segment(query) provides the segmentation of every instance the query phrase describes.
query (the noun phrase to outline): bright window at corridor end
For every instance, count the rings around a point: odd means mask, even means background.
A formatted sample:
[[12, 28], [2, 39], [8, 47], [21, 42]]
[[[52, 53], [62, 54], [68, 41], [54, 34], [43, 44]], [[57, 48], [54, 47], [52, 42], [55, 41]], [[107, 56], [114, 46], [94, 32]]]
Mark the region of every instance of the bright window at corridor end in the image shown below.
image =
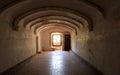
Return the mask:
[[61, 46], [62, 38], [63, 37], [59, 34], [53, 34], [52, 37], [52, 45], [55, 46]]

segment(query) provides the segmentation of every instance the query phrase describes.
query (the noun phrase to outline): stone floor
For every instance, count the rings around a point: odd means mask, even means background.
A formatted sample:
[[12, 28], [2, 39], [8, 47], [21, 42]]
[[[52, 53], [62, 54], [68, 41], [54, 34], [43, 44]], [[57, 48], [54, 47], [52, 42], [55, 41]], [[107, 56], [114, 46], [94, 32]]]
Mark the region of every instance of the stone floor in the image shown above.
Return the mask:
[[52, 52], [44, 52], [40, 54], [38, 54], [22, 63], [9, 70], [2, 74], [0, 75], [103, 75], [101, 74], [89, 65], [87, 64], [81, 59], [74, 54], [75, 53], [64, 51], [52, 51], [54, 52], [50, 51]]

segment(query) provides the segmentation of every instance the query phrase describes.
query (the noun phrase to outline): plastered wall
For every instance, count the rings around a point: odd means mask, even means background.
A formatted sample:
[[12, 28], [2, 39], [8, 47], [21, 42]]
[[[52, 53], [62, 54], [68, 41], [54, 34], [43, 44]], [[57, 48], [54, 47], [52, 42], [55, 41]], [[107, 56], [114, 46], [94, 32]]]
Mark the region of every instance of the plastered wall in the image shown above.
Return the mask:
[[116, 13], [116, 17], [115, 15], [115, 11], [113, 16], [113, 13], [112, 15], [108, 15], [106, 19], [95, 23], [94, 26], [94, 30], [90, 32], [82, 32], [77, 35], [74, 40], [76, 40], [76, 45], [74, 46], [77, 46], [73, 48], [73, 51], [84, 59], [100, 71], [104, 74], [107, 75], [120, 75], [120, 59], [119, 61], [120, 53], [120, 23], [118, 18]]
[[36, 40], [34, 35], [29, 31], [23, 31], [25, 30], [19, 31], [13, 31], [8, 22], [5, 18], [3, 14], [2, 17], [0, 14], [0, 73], [1, 73], [21, 62], [26, 59], [30, 57], [36, 53], [36, 45], [35, 40]]

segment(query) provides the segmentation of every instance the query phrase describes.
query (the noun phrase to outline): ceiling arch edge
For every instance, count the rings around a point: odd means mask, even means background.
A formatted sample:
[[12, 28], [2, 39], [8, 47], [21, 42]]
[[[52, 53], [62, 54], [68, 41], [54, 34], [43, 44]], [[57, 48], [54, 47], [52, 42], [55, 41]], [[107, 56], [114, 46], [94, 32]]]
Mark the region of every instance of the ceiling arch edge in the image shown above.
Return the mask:
[[[20, 20], [22, 20], [24, 18], [30, 15], [35, 14], [36, 12], [46, 11], [47, 10], [48, 11], [48, 10], [55, 10], [55, 11], [64, 11], [70, 14], [72, 14], [72, 16], [71, 15], [69, 15], [70, 17], [73, 17], [75, 19], [75, 17], [74, 17], [76, 15], [77, 17], [79, 17], [85, 20], [86, 21], [88, 22], [88, 25], [91, 25], [91, 26], [88, 26], [89, 30], [92, 31], [93, 30], [93, 22], [92, 22], [92, 19], [89, 17], [80, 13], [80, 12], [77, 12], [69, 9], [65, 9], [65, 8], [57, 8], [56, 6], [55, 8], [43, 8], [43, 9], [34, 10], [35, 11], [27, 12], [25, 14], [22, 14], [21, 16], [19, 16], [13, 20], [13, 23], [12, 24], [13, 26], [12, 27], [13, 27], [13, 30], [18, 30], [18, 25], [17, 24], [19, 23]], [[79, 19], [76, 19], [76, 20], [79, 20]], [[67, 15], [65, 14], [65, 16]], [[62, 13], [61, 13], [62, 14]], [[73, 16], [74, 15], [74, 16]], [[67, 17], [68, 17], [68, 16]]]

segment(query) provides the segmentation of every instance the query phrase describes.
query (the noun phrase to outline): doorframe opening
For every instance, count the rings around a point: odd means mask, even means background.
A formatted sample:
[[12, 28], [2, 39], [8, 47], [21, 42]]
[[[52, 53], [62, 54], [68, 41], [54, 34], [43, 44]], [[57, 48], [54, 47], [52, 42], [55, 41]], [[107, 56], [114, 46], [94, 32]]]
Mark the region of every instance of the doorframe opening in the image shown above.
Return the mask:
[[59, 32], [52, 32], [51, 35], [51, 48], [54, 50], [63, 50], [63, 34]]
[[[69, 33], [65, 34], [65, 33], [56, 32], [52, 32], [51, 35], [51, 47], [53, 50], [57, 50], [70, 51], [71, 49], [71, 34]], [[57, 41], [59, 42], [55, 45], [54, 42], [55, 41], [57, 42]], [[56, 36], [55, 40], [53, 38], [55, 36]], [[57, 37], [58, 37], [58, 38], [57, 39]]]
[[70, 51], [71, 49], [71, 35], [69, 34], [64, 34], [64, 49], [62, 50], [66, 51]]

